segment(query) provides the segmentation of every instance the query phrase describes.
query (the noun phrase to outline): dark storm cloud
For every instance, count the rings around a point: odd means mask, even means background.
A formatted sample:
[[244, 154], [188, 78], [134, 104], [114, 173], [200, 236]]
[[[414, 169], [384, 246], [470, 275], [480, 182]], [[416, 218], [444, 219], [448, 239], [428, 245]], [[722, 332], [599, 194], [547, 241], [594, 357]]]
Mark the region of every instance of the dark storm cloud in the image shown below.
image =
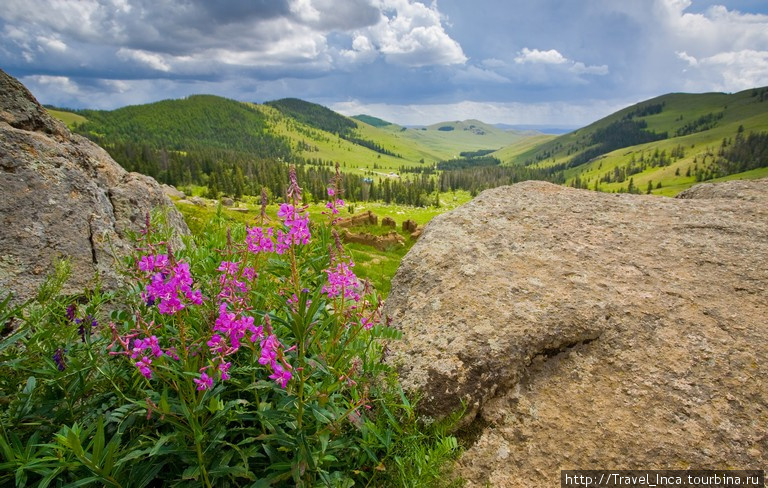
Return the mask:
[[26, 0], [5, 0], [0, 11], [0, 67], [23, 80], [44, 103], [108, 108], [203, 92], [257, 102], [291, 95], [351, 110], [380, 110], [385, 119], [418, 124], [417, 117], [495, 117], [498, 122], [525, 123], [525, 116], [546, 124], [546, 117], [587, 123], [612, 110], [669, 91], [732, 91], [768, 83], [768, 5], [757, 0], [583, 0], [577, 3], [563, 0], [437, 0]]

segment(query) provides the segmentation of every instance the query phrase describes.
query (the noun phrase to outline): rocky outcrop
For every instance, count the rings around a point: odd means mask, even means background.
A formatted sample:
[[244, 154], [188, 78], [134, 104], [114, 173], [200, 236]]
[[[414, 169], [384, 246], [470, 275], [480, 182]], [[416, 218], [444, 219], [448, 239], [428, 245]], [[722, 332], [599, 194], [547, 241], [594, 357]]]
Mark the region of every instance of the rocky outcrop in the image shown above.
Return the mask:
[[404, 340], [391, 344], [389, 361], [399, 366], [405, 387], [422, 395], [421, 409], [424, 416], [439, 418], [466, 405], [465, 432], [474, 433], [474, 441], [460, 459], [457, 472], [472, 487], [559, 486], [560, 469], [599, 469], [710, 468], [764, 466], [768, 456], [768, 322], [768, 179], [764, 180], [697, 186], [676, 199], [648, 196], [607, 194], [572, 189], [538, 181], [485, 191], [470, 203], [433, 219], [401, 264], [382, 313], [404, 332]]
[[392, 218], [387, 216], [382, 219], [382, 224], [380, 224], [384, 227], [396, 228], [396, 221]]
[[416, 232], [418, 228], [418, 224], [414, 221], [409, 219], [405, 220], [402, 224], [402, 230], [411, 233]]
[[342, 218], [337, 221], [336, 225], [343, 228], [347, 227], [351, 227], [369, 225], [378, 225], [378, 217], [371, 210], [355, 215], [346, 218]]
[[162, 184], [161, 187], [164, 193], [169, 197], [173, 199], [186, 199], [186, 194], [175, 187], [170, 185]]
[[402, 236], [395, 231], [392, 231], [383, 235], [375, 235], [368, 233], [354, 233], [345, 229], [342, 231], [341, 236], [344, 242], [361, 244], [371, 246], [381, 251], [385, 251], [394, 247], [398, 247], [403, 246], [405, 241]]
[[0, 70], [0, 201], [0, 290], [14, 292], [18, 300], [31, 297], [58, 258], [70, 258], [73, 272], [64, 292], [75, 292], [92, 285], [97, 274], [107, 288], [120, 283], [114, 260], [129, 251], [128, 233], [142, 228], [147, 211], [157, 207], [167, 209], [167, 222], [180, 233], [188, 232], [186, 224], [156, 181], [149, 177], [124, 171], [105, 151], [86, 139], [70, 133], [64, 125], [52, 118], [21, 83]]

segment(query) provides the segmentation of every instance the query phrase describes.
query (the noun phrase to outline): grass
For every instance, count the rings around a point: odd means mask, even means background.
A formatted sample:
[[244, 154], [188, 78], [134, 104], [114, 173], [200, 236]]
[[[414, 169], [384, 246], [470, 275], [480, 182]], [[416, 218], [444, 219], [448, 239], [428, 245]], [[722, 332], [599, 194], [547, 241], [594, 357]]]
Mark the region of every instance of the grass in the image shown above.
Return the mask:
[[[408, 233], [402, 230], [402, 223], [406, 220], [412, 220], [422, 227], [437, 215], [453, 209], [471, 200], [470, 193], [462, 191], [444, 193], [440, 194], [441, 207], [414, 207], [376, 202], [364, 202], [350, 203], [340, 216], [345, 217], [364, 212], [371, 211], [379, 217], [379, 226], [362, 226], [349, 229], [354, 232], [363, 232], [378, 235], [390, 232], [390, 228], [382, 227], [381, 222], [385, 216], [395, 220], [397, 232], [403, 237], [405, 244], [381, 251], [371, 246], [359, 244], [347, 244], [346, 246], [356, 264], [355, 272], [362, 279], [368, 279], [382, 297], [386, 298], [390, 290], [391, 282], [403, 258], [415, 242]], [[251, 226], [258, 225], [260, 210], [258, 200], [254, 197], [244, 197], [243, 201], [237, 203], [242, 208], [247, 208], [247, 213], [216, 206], [213, 201], [203, 199], [209, 204], [204, 207], [177, 200], [175, 203], [193, 233], [200, 234], [210, 220], [219, 217], [227, 221]], [[314, 221], [323, 220], [324, 204], [313, 204], [308, 206], [308, 212]], [[268, 205], [267, 215], [272, 222], [277, 222], [278, 205]], [[199, 196], [205, 192], [203, 187], [191, 187], [192, 194]]]
[[57, 119], [65, 123], [70, 129], [77, 125], [87, 122], [86, 118], [80, 115], [70, 112], [50, 109], [46, 108], [47, 112], [52, 116]]
[[[309, 126], [285, 116], [271, 106], [254, 104], [253, 106], [267, 117], [273, 133], [287, 137], [291, 142], [295, 152], [305, 158], [314, 158], [341, 163], [344, 172], [356, 174], [367, 174], [372, 171], [384, 175], [391, 172], [397, 173], [401, 168], [432, 164], [458, 156], [459, 152], [483, 149], [498, 149], [531, 137], [528, 133], [506, 131], [475, 121], [445, 123], [422, 129], [405, 128], [397, 125], [375, 127], [356, 120], [356, 136], [379, 145], [397, 156], [383, 154], [350, 142], [336, 135]], [[451, 131], [441, 131], [437, 128], [446, 124], [456, 128]], [[312, 149], [298, 150], [302, 144], [308, 144]], [[481, 129], [482, 134], [472, 131], [469, 126]]]

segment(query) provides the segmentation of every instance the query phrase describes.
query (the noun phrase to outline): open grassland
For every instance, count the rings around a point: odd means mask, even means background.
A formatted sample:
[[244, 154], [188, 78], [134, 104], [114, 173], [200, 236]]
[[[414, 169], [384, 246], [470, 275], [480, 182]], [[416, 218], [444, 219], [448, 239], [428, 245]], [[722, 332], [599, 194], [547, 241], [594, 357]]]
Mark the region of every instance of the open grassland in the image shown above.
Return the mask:
[[[651, 167], [640, 173], [632, 175], [634, 186], [647, 193], [648, 183], [652, 185], [652, 193], [671, 196], [697, 183], [695, 173], [697, 168], [703, 165], [705, 155], [711, 160], [717, 153], [721, 146], [723, 139], [733, 140], [741, 126], [745, 132], [768, 131], [768, 112], [720, 124], [716, 127], [709, 130], [671, 139], [653, 142], [613, 151], [586, 164], [565, 171], [566, 181], [571, 181], [578, 176], [582, 181], [586, 181], [589, 188], [594, 189], [597, 182], [599, 190], [609, 192], [620, 191], [627, 188], [628, 181], [608, 183], [603, 183], [598, 181], [602, 176], [612, 173], [616, 168], [624, 167], [632, 160], [639, 161], [641, 157], [652, 157], [654, 153], [664, 151], [669, 155], [676, 148], [682, 149], [684, 156], [674, 160], [669, 166]], [[730, 175], [731, 179], [739, 179], [741, 174]], [[656, 188], [660, 182], [662, 187]], [[762, 170], [756, 170], [759, 175]]]
[[273, 134], [288, 138], [297, 154], [308, 160], [315, 159], [325, 161], [340, 162], [344, 171], [355, 174], [380, 174], [397, 173], [404, 167], [431, 166], [440, 161], [458, 157], [462, 151], [495, 150], [535, 137], [529, 132], [505, 131], [477, 121], [452, 122], [421, 128], [407, 128], [392, 124], [378, 127], [356, 120], [355, 136], [378, 145], [390, 154], [375, 151], [347, 140], [338, 135], [315, 128], [284, 115], [276, 109], [267, 105], [252, 105], [268, 118]]
[[49, 114], [55, 118], [63, 122], [71, 129], [76, 125], [81, 124], [87, 122], [86, 118], [80, 115], [71, 112], [46, 108]]
[[[412, 220], [422, 227], [437, 215], [453, 209], [469, 201], [471, 197], [466, 191], [440, 193], [441, 207], [413, 207], [375, 202], [360, 202], [350, 204], [338, 217], [346, 217], [364, 212], [371, 211], [379, 217], [379, 224], [385, 216], [394, 219], [396, 223], [396, 230], [404, 239], [404, 246], [395, 246], [382, 251], [370, 246], [359, 244], [349, 244], [345, 246], [350, 253], [356, 265], [355, 271], [361, 279], [368, 279], [382, 297], [386, 297], [390, 290], [390, 283], [402, 259], [415, 242], [408, 232], [402, 231], [402, 223], [406, 220]], [[257, 199], [252, 197], [245, 197], [236, 207], [246, 212], [219, 206], [217, 202], [205, 200], [207, 206], [198, 206], [186, 201], [175, 201], [176, 207], [180, 210], [193, 233], [202, 233], [209, 221], [216, 219], [251, 226], [260, 225], [260, 208]], [[352, 232], [380, 235], [393, 229], [379, 226], [362, 226], [351, 228]], [[324, 204], [310, 204], [307, 209], [313, 221], [324, 220], [326, 210]], [[271, 204], [266, 208], [267, 224], [278, 222], [277, 215], [278, 205]], [[193, 193], [202, 194], [205, 190], [200, 187], [193, 189]]]
[[502, 164], [508, 164], [516, 159], [519, 155], [529, 151], [534, 148], [557, 137], [556, 135], [548, 134], [537, 134], [523, 138], [516, 142], [500, 149], [490, 154], [502, 161]]
[[408, 141], [417, 147], [429, 152], [431, 156], [430, 160], [435, 162], [459, 157], [460, 152], [484, 150], [498, 150], [534, 136], [533, 133], [518, 131], [506, 131], [475, 120], [457, 122], [447, 122], [419, 128], [406, 128], [394, 125], [386, 126], [378, 130], [394, 134], [399, 140]]

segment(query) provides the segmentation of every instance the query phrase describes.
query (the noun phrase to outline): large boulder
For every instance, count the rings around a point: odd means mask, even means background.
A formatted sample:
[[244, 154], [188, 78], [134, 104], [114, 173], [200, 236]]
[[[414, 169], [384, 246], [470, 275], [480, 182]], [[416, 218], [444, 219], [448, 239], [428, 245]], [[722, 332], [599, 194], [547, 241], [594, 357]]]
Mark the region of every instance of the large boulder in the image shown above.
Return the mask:
[[106, 288], [117, 286], [120, 282], [114, 259], [126, 254], [131, 247], [128, 233], [142, 229], [147, 211], [157, 207], [167, 209], [167, 222], [180, 234], [190, 232], [182, 218], [154, 179], [135, 173], [126, 172], [102, 149], [85, 138], [70, 133], [64, 125], [51, 117], [20, 82], [0, 70], [0, 201], [0, 296], [11, 290], [18, 300], [32, 297], [58, 258], [70, 258], [73, 272], [64, 292], [76, 292], [93, 285], [97, 274]]
[[432, 220], [400, 266], [382, 313], [404, 332], [404, 340], [391, 344], [389, 361], [399, 366], [405, 388], [419, 393], [424, 417], [441, 418], [465, 405], [464, 432], [473, 441], [458, 463], [458, 473], [472, 486], [559, 486], [560, 469], [627, 469], [763, 467], [768, 459], [768, 321], [768, 179], [697, 187], [680, 199], [588, 192], [541, 182], [525, 182], [484, 192], [470, 203]]

